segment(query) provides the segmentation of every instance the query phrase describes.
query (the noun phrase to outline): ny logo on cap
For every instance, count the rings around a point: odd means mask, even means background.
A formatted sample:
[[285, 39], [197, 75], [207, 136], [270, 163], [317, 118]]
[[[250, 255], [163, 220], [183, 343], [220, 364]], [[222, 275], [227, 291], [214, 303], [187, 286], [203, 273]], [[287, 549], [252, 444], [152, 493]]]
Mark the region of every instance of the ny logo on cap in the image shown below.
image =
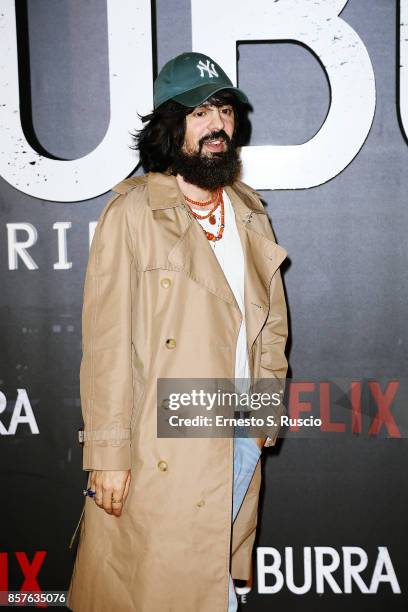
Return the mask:
[[208, 58], [206, 65], [201, 59], [197, 65], [197, 67], [200, 71], [200, 77], [203, 78], [204, 76], [204, 72], [208, 73], [209, 78], [217, 77], [219, 76], [214, 66], [214, 62], [210, 64], [210, 60]]

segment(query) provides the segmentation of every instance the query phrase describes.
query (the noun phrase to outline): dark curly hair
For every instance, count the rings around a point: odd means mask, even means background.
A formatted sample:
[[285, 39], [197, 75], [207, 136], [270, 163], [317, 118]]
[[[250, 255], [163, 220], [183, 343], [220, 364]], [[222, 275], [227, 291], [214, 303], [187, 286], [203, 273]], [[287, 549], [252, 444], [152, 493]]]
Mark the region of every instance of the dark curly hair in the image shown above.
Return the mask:
[[[150, 114], [140, 117], [145, 126], [133, 135], [135, 143], [133, 148], [139, 151], [141, 164], [146, 172], [164, 172], [170, 170], [177, 153], [183, 147], [186, 123], [186, 116], [192, 112], [195, 108], [187, 107], [173, 100], [169, 100], [161, 105]], [[251, 129], [248, 114], [250, 106], [241, 102], [231, 90], [221, 90], [206, 100], [206, 103], [216, 106], [233, 105], [235, 117], [235, 127], [232, 139], [232, 144], [239, 148], [248, 142]]]

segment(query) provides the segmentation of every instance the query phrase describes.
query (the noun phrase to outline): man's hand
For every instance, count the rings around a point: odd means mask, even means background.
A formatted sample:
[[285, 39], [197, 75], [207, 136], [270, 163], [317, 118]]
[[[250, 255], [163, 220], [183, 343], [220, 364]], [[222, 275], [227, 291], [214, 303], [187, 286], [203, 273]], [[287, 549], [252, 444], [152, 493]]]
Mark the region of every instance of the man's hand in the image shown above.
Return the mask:
[[256, 438], [255, 440], [260, 449], [262, 449], [264, 445], [266, 438], [267, 437], [262, 437], [264, 438]]
[[95, 493], [94, 500], [97, 505], [105, 510], [109, 514], [119, 517], [122, 513], [123, 505], [128, 495], [131, 476], [130, 470], [124, 471], [117, 470], [113, 471], [105, 471], [92, 471], [90, 479], [90, 487]]

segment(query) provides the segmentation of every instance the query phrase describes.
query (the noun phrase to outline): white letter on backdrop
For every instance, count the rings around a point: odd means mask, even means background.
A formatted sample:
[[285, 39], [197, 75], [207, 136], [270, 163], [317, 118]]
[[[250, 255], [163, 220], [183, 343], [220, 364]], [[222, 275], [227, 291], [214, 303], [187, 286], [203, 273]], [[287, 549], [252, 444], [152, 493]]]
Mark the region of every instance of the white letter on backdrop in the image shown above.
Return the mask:
[[400, 22], [399, 26], [400, 30], [400, 65], [399, 69], [400, 73], [399, 86], [399, 107], [401, 120], [406, 137], [408, 138], [408, 0], [400, 0]]
[[[375, 112], [375, 83], [372, 65], [366, 48], [356, 32], [338, 16], [348, 0], [287, 0], [279, 2], [268, 0], [257, 0], [256, 7], [245, 0], [209, 0], [203, 3], [199, 0], [191, 0], [192, 10], [192, 31], [193, 49], [208, 54], [221, 64], [235, 84], [237, 80], [236, 57], [236, 43], [250, 41], [297, 41], [310, 49], [317, 55], [324, 67], [330, 83], [331, 101], [329, 113], [317, 134], [304, 144], [287, 146], [249, 146], [243, 148], [244, 179], [256, 189], [296, 189], [317, 186], [329, 180], [341, 172], [359, 152], [369, 132]], [[208, 32], [213, 31], [213, 20], [215, 14], [218, 24], [229, 24], [222, 30], [222, 36], [209, 36]], [[267, 65], [259, 67], [260, 87], [262, 80], [268, 78]]]
[[95, 197], [111, 189], [114, 185], [132, 172], [138, 162], [137, 154], [129, 148], [132, 142], [130, 133], [141, 126], [137, 113], [146, 114], [152, 110], [152, 49], [150, 0], [121, 0], [119, 10], [117, 0], [107, 0], [110, 98], [110, 122], [104, 138], [92, 152], [79, 159], [66, 161], [50, 159], [36, 152], [27, 142], [21, 125], [19, 101], [15, 0], [1, 0], [0, 30], [0, 175], [14, 187], [31, 196], [52, 201], [71, 202], [84, 200]]
[[[28, 252], [29, 248], [36, 244], [38, 237], [37, 229], [30, 223], [22, 223], [6, 223], [8, 236], [8, 258], [9, 270], [18, 270], [18, 256], [21, 259], [29, 270], [33, 270], [38, 269], [38, 266], [34, 260]], [[27, 239], [24, 241], [17, 241], [17, 231], [25, 231], [27, 235]]]
[[[272, 547], [257, 547], [257, 564], [258, 586], [258, 592], [264, 594], [274, 594], [279, 592], [284, 585], [284, 577], [281, 570], [281, 556], [278, 550]], [[266, 574], [272, 575], [274, 580], [274, 585], [266, 585]], [[266, 556], [271, 556], [273, 561], [271, 565], [266, 563]]]
[[58, 242], [58, 261], [52, 265], [55, 270], [63, 270], [72, 268], [72, 262], [68, 262], [67, 257], [67, 238], [66, 234], [67, 230], [72, 227], [72, 222], [55, 222], [52, 228], [57, 230]]

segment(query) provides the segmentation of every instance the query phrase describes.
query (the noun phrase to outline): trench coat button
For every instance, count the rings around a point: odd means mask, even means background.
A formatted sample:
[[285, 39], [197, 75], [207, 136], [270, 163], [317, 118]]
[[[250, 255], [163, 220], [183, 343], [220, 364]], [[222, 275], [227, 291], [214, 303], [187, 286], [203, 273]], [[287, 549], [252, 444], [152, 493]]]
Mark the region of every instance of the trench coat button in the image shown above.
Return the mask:
[[197, 503], [197, 505], [196, 503], [197, 507], [201, 508], [202, 507], [205, 505], [205, 501], [204, 499], [200, 499]]
[[173, 338], [168, 338], [165, 343], [166, 347], [166, 348], [171, 349], [175, 348], [176, 344], [176, 340]]
[[168, 468], [168, 465], [166, 461], [162, 460], [158, 462], [158, 469], [163, 472], [166, 472]]
[[167, 277], [163, 278], [162, 278], [160, 282], [161, 286], [166, 289], [170, 287], [171, 285], [171, 279]]

